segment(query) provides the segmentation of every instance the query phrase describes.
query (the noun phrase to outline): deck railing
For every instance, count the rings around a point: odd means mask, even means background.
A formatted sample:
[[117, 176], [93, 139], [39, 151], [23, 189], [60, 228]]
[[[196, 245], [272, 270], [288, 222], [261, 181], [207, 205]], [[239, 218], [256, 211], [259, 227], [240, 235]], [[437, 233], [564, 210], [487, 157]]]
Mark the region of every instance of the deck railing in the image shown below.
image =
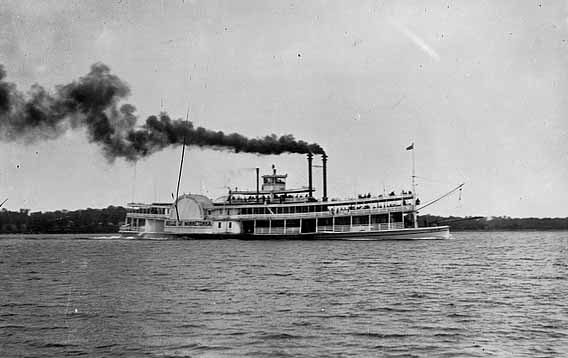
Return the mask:
[[128, 224], [124, 224], [120, 226], [119, 231], [123, 231], [138, 232], [144, 231], [145, 227], [144, 225], [140, 226], [135, 226]]
[[372, 231], [380, 231], [398, 229], [403, 229], [405, 225], [401, 222], [391, 222], [390, 224], [386, 223], [374, 223], [370, 224], [346, 225], [332, 225], [318, 226], [318, 232], [349, 232]]
[[300, 232], [300, 228], [298, 227], [286, 227], [288, 228], [280, 227], [275, 227], [271, 228], [265, 227], [257, 227], [255, 231], [255, 234], [262, 234], [283, 235], [288, 235], [299, 234]]
[[263, 214], [251, 214], [221, 215], [215, 215], [220, 219], [243, 220], [266, 219], [288, 219], [311, 218], [327, 218], [343, 216], [355, 216], [372, 215], [399, 212], [409, 212], [414, 209], [414, 205], [406, 205], [402, 206], [395, 206], [383, 208], [355, 209], [357, 210], [326, 211], [318, 212], [294, 213], [285, 213]]
[[134, 212], [131, 212], [127, 213], [127, 216], [131, 218], [142, 218], [161, 219], [165, 219], [169, 218], [169, 214], [158, 214], [142, 213]]
[[[358, 232], [379, 231], [403, 229], [405, 225], [401, 222], [392, 222], [390, 223], [377, 223], [369, 225], [368, 224], [358, 225], [323, 225], [317, 227], [317, 232]], [[255, 234], [270, 235], [285, 235], [300, 234], [300, 227], [256, 227]]]

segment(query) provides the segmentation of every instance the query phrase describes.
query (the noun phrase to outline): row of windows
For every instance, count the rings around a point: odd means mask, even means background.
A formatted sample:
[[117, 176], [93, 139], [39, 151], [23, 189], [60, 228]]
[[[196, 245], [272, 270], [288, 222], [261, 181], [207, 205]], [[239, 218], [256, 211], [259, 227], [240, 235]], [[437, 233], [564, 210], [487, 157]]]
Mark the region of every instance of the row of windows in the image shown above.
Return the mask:
[[169, 209], [165, 208], [161, 208], [151, 207], [149, 208], [128, 209], [127, 212], [131, 213], [146, 214], [150, 214], [165, 215], [169, 213]]
[[238, 210], [241, 215], [266, 214], [293, 214], [298, 213], [319, 212], [327, 210], [327, 206], [315, 205], [317, 206], [292, 206], [272, 207], [270, 208], [266, 207], [246, 208], [242, 208]]
[[371, 205], [367, 204], [363, 205], [337, 206], [320, 205], [294, 206], [290, 205], [275, 207], [269, 207], [267, 206], [257, 207], [223, 209], [220, 208], [212, 210], [208, 210], [208, 215], [260, 215], [283, 214], [291, 214], [317, 212], [325, 212], [338, 213], [349, 212], [353, 210], [372, 209], [380, 209], [400, 206], [403, 205], [409, 205], [412, 203], [405, 201], [395, 202], [383, 203]]
[[166, 226], [211, 226], [211, 222], [209, 221], [179, 221], [181, 222], [173, 221], [166, 221]]
[[125, 223], [128, 225], [131, 225], [140, 227], [145, 225], [145, 219], [136, 218], [132, 218], [126, 217]]
[[[314, 206], [293, 206], [273, 207], [269, 209], [268, 207], [244, 208], [239, 209], [239, 214], [242, 215], [275, 214], [294, 214], [299, 213], [320, 212], [324, 212], [328, 211], [328, 206], [316, 205]], [[353, 210], [370, 209], [375, 209], [399, 206], [402, 204], [398, 203], [397, 204], [373, 205], [375, 206], [365, 205], [338, 207], [332, 207], [329, 211], [333, 213], [336, 213]], [[409, 205], [405, 201], [402, 205]]]
[[[369, 218], [368, 214], [363, 216], [329, 218], [320, 218], [318, 221], [318, 225], [333, 225], [331, 224], [340, 225], [369, 225]], [[298, 227], [301, 225], [299, 219], [293, 219], [293, 220], [255, 220], [257, 227], [283, 227], [285, 221], [287, 227]], [[407, 215], [403, 216], [403, 213], [392, 213], [389, 220], [388, 215], [372, 215], [370, 219], [370, 224], [378, 224], [392, 222], [402, 222], [404, 217], [410, 217]], [[314, 224], [316, 219], [311, 219]], [[305, 218], [303, 222], [306, 222]]]
[[[179, 221], [181, 222], [173, 221], [166, 221], [166, 226], [196, 226], [200, 227], [205, 226], [211, 226], [213, 222], [209, 221]], [[217, 224], [218, 228], [222, 228], [222, 222], [218, 222]], [[228, 222], [228, 229], [232, 228], [232, 222]]]

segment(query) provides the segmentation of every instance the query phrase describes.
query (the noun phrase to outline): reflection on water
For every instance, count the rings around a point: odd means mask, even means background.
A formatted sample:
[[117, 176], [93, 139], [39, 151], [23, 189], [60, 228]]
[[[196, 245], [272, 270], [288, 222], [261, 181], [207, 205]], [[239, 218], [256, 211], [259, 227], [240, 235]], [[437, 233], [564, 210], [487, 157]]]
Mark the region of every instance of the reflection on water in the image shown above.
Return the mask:
[[284, 356], [419, 356], [423, 357], [474, 356], [550, 357], [568, 356], [568, 232], [454, 233], [455, 239], [443, 241], [374, 242], [284, 241], [148, 241], [58, 238], [43, 239], [22, 237], [0, 239], [0, 357], [25, 356], [59, 357], [68, 355], [185, 357]]

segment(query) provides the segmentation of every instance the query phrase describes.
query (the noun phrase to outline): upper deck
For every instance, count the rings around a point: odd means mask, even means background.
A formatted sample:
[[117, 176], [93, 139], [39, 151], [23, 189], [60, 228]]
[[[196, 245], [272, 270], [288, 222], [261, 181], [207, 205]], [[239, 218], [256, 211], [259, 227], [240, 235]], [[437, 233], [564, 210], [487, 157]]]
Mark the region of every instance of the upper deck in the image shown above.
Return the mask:
[[127, 216], [131, 217], [148, 218], [160, 218], [169, 216], [172, 205], [172, 203], [153, 203], [149, 204], [141, 203], [128, 203], [126, 211], [127, 211]]
[[359, 211], [361, 215], [372, 214], [382, 214], [392, 212], [409, 212], [415, 209], [416, 200], [412, 192], [403, 191], [399, 194], [394, 193], [375, 195], [367, 194], [352, 198], [340, 200], [336, 199], [328, 201], [325, 195], [319, 200], [313, 197], [314, 189], [310, 180], [309, 186], [296, 189], [286, 189], [287, 174], [278, 174], [273, 164], [271, 174], [262, 176], [263, 183], [261, 188], [259, 181], [260, 177], [257, 169], [257, 190], [229, 190], [229, 195], [213, 203], [213, 207], [206, 212], [210, 218], [244, 220], [270, 218], [274, 219], [342, 215], [352, 215]]
[[411, 192], [404, 192], [400, 194], [379, 195], [377, 196], [366, 195], [361, 197], [342, 200], [333, 200], [326, 202], [317, 200], [301, 202], [285, 202], [270, 203], [266, 202], [262, 203], [216, 203], [212, 209], [210, 209], [208, 214], [212, 217], [223, 219], [240, 219], [289, 218], [356, 215], [379, 214], [383, 214], [391, 212], [405, 212], [414, 211], [416, 202], [414, 196]]

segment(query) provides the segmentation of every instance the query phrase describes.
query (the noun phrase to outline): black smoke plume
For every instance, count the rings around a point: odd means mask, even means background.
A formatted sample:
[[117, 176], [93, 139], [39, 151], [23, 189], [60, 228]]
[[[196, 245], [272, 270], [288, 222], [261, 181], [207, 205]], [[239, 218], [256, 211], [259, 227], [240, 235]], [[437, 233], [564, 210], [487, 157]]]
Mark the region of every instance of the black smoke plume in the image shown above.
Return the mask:
[[39, 85], [33, 85], [27, 93], [20, 92], [15, 84], [5, 81], [6, 73], [0, 64], [0, 141], [21, 141], [28, 143], [57, 138], [69, 130], [80, 128], [86, 128], [88, 139], [101, 147], [106, 157], [111, 161], [118, 158], [134, 161], [146, 157], [167, 147], [183, 144], [184, 139], [189, 146], [207, 147], [212, 149], [261, 154], [304, 153], [323, 154], [324, 151], [320, 145], [295, 139], [291, 134], [279, 136], [273, 134], [257, 138], [249, 138], [237, 133], [226, 134], [221, 131], [216, 131], [194, 126], [191, 122], [180, 119], [173, 120], [165, 113], [147, 118], [144, 124], [136, 127], [137, 119], [134, 105], [120, 103], [130, 95], [129, 85], [111, 72], [109, 67], [101, 63], [92, 64], [89, 74], [69, 84], [56, 86], [53, 92], [49, 92]]

